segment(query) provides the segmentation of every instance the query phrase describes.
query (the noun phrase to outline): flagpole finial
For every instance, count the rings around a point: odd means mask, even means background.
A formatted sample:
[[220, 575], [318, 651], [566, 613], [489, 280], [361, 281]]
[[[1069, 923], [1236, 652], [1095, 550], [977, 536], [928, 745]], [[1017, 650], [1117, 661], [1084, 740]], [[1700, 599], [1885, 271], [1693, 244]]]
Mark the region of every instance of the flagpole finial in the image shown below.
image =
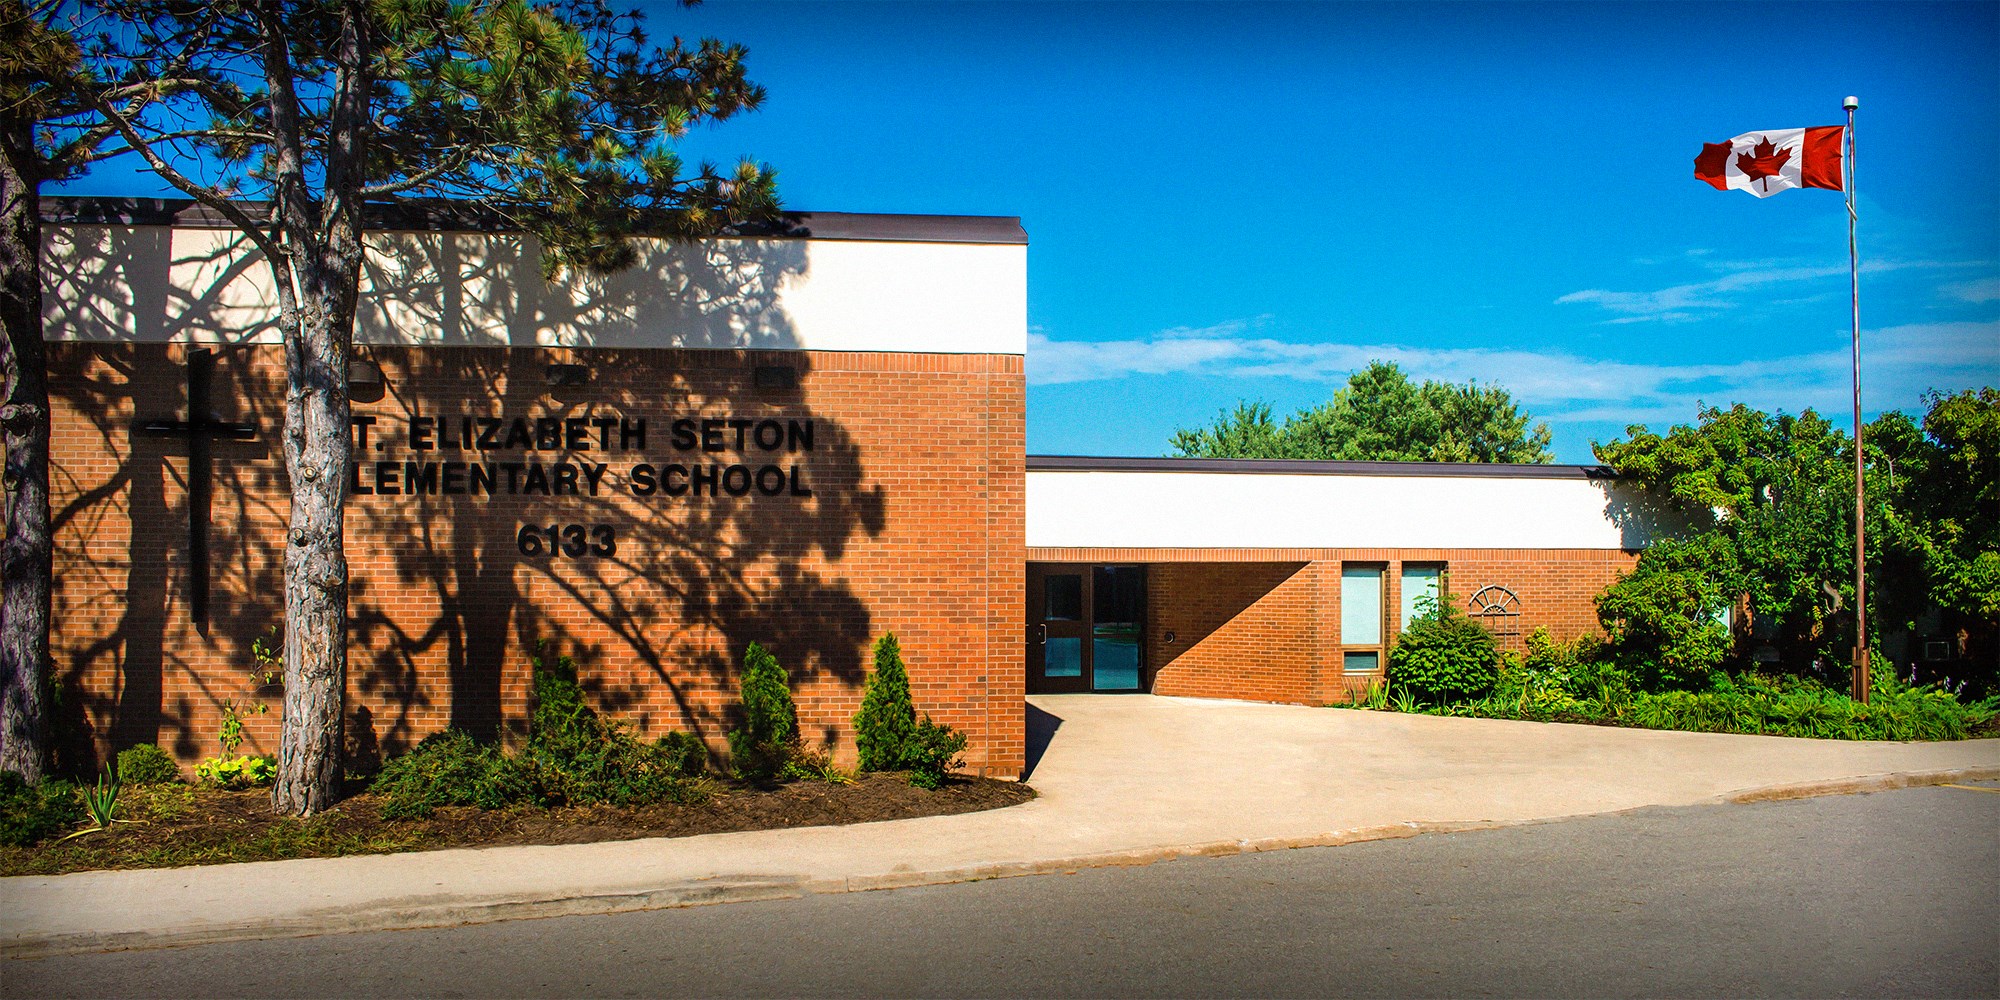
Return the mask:
[[1844, 109], [1851, 111], [1858, 108], [1858, 97], [1854, 96], [1846, 96], [1843, 101], [1843, 105]]

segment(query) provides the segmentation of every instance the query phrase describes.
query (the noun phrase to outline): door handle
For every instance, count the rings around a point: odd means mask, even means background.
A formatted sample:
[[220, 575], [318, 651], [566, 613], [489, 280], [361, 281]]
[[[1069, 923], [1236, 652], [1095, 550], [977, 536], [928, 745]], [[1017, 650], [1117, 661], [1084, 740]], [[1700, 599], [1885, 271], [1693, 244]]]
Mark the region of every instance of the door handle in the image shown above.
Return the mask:
[[1048, 637], [1047, 627], [1046, 623], [1039, 623], [1036, 627], [1037, 631], [1036, 640], [1037, 644], [1041, 645], [1045, 645]]

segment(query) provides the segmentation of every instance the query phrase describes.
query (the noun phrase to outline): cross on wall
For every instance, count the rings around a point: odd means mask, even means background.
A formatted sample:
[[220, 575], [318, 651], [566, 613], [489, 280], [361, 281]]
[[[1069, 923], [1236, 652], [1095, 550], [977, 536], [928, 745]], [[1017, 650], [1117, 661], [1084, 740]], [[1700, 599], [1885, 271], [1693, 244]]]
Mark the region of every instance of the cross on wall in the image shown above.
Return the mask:
[[206, 636], [209, 626], [210, 567], [209, 562], [209, 522], [212, 503], [213, 471], [212, 441], [216, 438], [238, 441], [255, 440], [257, 427], [253, 424], [222, 421], [211, 409], [212, 385], [216, 362], [213, 350], [196, 348], [187, 354], [187, 419], [157, 419], [137, 421], [133, 430], [142, 435], [183, 438], [188, 450], [188, 587], [190, 612], [198, 631]]

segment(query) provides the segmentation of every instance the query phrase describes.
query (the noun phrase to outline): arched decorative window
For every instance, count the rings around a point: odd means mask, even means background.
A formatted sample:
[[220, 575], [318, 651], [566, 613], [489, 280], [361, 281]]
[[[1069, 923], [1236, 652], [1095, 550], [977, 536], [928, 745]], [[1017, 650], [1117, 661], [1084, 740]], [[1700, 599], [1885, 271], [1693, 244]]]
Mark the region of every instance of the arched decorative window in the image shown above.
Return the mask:
[[1520, 626], [1521, 602], [1517, 594], [1508, 588], [1498, 585], [1488, 585], [1475, 592], [1467, 601], [1468, 614], [1477, 620], [1504, 645], [1511, 645], [1518, 641], [1521, 634]]

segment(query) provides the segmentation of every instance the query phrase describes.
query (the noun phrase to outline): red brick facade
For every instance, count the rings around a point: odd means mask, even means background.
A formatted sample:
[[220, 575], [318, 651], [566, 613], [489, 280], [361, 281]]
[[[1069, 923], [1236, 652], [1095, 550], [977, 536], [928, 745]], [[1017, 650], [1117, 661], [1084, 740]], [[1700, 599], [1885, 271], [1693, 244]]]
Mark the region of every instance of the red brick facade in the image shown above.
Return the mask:
[[1563, 640], [1599, 629], [1593, 598], [1636, 562], [1636, 553], [1611, 550], [1363, 549], [1224, 550], [1032, 548], [1028, 558], [1038, 562], [1146, 563], [1148, 602], [1144, 656], [1153, 694], [1227, 698], [1317, 705], [1343, 700], [1381, 675], [1343, 673], [1341, 624], [1341, 571], [1344, 564], [1384, 569], [1385, 649], [1400, 629], [1401, 572], [1405, 563], [1443, 566], [1447, 590], [1461, 604], [1487, 586], [1504, 588], [1517, 599], [1518, 616], [1491, 619], [1498, 632], [1514, 631], [1501, 644], [1518, 651], [1537, 627]]
[[[765, 643], [790, 673], [804, 735], [852, 762], [851, 722], [876, 637], [898, 633], [918, 709], [969, 733], [968, 768], [1011, 778], [1024, 762], [1021, 650], [1024, 474], [1024, 383], [1020, 356], [376, 346], [357, 350], [383, 370], [384, 397], [354, 407], [367, 426], [346, 527], [350, 564], [349, 743], [358, 753], [393, 752], [449, 725], [516, 738], [525, 723], [530, 658], [537, 643], [574, 658], [602, 709], [648, 733], [692, 728], [717, 748], [732, 725], [737, 671], [748, 642]], [[57, 549], [54, 642], [69, 754], [100, 754], [151, 741], [186, 761], [214, 754], [223, 705], [278, 705], [252, 681], [250, 642], [282, 620], [280, 564], [288, 499], [276, 439], [282, 424], [282, 355], [277, 347], [217, 348], [213, 415], [256, 425], [254, 441], [216, 441], [210, 528], [210, 623], [204, 635], [191, 622], [187, 443], [135, 431], [135, 421], [186, 417], [187, 347], [51, 344]], [[246, 752], [275, 749], [276, 713], [247, 715]], [[563, 385], [556, 364], [584, 365], [583, 384]]]

